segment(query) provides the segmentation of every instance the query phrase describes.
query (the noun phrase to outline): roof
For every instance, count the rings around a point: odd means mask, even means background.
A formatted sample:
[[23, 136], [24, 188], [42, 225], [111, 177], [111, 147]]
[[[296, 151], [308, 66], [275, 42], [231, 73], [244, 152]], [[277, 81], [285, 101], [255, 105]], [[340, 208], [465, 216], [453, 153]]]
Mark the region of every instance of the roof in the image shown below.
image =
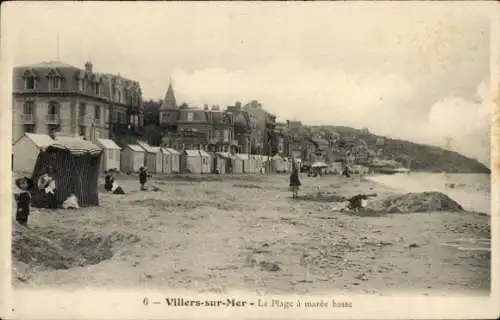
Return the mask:
[[209, 157], [210, 155], [210, 154], [203, 150], [198, 150], [201, 156], [205, 157]]
[[25, 65], [21, 65], [17, 67], [30, 68], [76, 68], [78, 67], [59, 61], [45, 61], [40, 63]]
[[184, 150], [184, 153], [189, 157], [199, 157], [200, 155], [201, 154], [197, 151], [199, 150]]
[[25, 133], [25, 136], [31, 140], [36, 146], [40, 148], [44, 148], [54, 143], [54, 140], [48, 135], [43, 134]]
[[110, 149], [121, 150], [121, 149], [114, 141], [110, 139], [98, 138], [96, 142], [102, 147], [106, 149]]
[[250, 156], [249, 158], [249, 154], [241, 153], [237, 154], [237, 156], [243, 160], [249, 160]]
[[174, 110], [178, 109], [178, 106], [177, 106], [175, 97], [173, 89], [171, 83], [169, 83], [169, 87], [168, 88], [164, 99], [160, 107], [160, 110], [165, 110], [163, 109], [170, 110]]
[[171, 154], [178, 155], [181, 153], [176, 150], [171, 148], [161, 148], [162, 152], [170, 153]]
[[144, 152], [144, 149], [139, 146], [140, 145], [131, 144], [126, 146], [132, 150], [132, 151], [137, 152]]
[[68, 150], [71, 154], [75, 155], [90, 154], [99, 154], [102, 152], [102, 148], [91, 142], [87, 140], [83, 140], [78, 138], [68, 137], [57, 137], [53, 144], [47, 148], [53, 148], [57, 149]]
[[216, 155], [220, 156], [224, 158], [229, 159], [231, 158], [231, 155], [227, 152], [216, 152]]
[[137, 145], [138, 145], [143, 148], [146, 152], [151, 153], [156, 153], [160, 152], [160, 148], [159, 147], [155, 147], [151, 146], [150, 145], [146, 143], [141, 141], [137, 141]]

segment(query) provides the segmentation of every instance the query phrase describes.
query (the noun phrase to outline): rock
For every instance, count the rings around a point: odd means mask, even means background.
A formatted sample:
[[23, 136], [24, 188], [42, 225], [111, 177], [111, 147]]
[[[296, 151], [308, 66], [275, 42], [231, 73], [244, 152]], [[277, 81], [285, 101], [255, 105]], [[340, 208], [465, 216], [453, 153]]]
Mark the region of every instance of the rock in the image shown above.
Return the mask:
[[281, 270], [280, 266], [276, 263], [272, 262], [262, 261], [260, 263], [261, 270], [274, 272], [279, 271]]
[[441, 211], [460, 212], [464, 210], [459, 204], [445, 194], [438, 192], [423, 192], [421, 193], [408, 193], [403, 195], [391, 196], [385, 198], [374, 200], [369, 202], [366, 209], [373, 212], [396, 213], [424, 212]]

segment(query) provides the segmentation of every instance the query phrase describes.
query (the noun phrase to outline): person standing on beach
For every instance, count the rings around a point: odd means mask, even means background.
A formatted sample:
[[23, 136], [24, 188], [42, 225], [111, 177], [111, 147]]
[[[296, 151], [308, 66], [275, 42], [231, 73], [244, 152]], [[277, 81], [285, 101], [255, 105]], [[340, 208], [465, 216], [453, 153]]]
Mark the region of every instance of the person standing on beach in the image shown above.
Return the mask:
[[141, 190], [143, 191], [147, 189], [146, 188], [145, 186], [148, 179], [149, 175], [147, 171], [147, 168], [143, 167], [140, 167], [139, 174], [139, 181], [141, 186]]
[[32, 180], [26, 177], [18, 179], [16, 179], [15, 183], [18, 189], [15, 194], [16, 206], [16, 221], [23, 226], [27, 226], [28, 219], [30, 212], [31, 193], [30, 192], [34, 184]]
[[299, 177], [297, 166], [295, 160], [293, 160], [293, 163], [292, 172], [290, 176], [290, 181], [289, 185], [290, 189], [292, 192], [292, 196], [294, 199], [298, 197], [298, 191], [301, 184]]

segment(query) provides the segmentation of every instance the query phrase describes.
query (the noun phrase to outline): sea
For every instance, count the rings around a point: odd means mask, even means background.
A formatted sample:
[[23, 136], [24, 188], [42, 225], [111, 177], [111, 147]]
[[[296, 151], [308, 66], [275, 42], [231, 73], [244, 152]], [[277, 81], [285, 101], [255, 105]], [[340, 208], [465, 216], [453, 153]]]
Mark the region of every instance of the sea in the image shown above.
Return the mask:
[[491, 216], [491, 183], [490, 174], [459, 174], [437, 173], [422, 173], [412, 172], [409, 174], [404, 173], [389, 175], [375, 175], [367, 177], [369, 179], [390, 188], [405, 192], [416, 192], [433, 191], [442, 192], [460, 204], [465, 210], [469, 211], [485, 213]]

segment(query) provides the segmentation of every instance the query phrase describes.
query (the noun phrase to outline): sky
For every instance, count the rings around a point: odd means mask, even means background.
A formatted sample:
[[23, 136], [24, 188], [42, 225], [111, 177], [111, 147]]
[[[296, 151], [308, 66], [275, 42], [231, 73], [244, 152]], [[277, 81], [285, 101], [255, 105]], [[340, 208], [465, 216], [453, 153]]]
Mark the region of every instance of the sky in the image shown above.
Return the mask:
[[192, 106], [215, 105], [225, 106], [257, 100], [281, 120], [300, 120], [307, 124], [347, 125], [358, 128], [367, 128], [374, 133], [443, 147], [447, 137], [452, 137], [451, 149], [489, 165], [490, 153], [489, 131], [491, 94], [490, 63], [490, 22], [491, 4], [476, 2], [433, 3], [387, 2], [377, 3], [300, 3], [196, 2], [192, 3], [88, 2], [20, 3], [8, 2], [2, 6], [2, 58], [16, 66], [44, 61], [57, 60], [82, 67], [86, 60], [92, 61], [95, 71], [117, 73], [140, 82], [145, 100], [163, 98], [171, 78], [178, 102], [185, 102]]

